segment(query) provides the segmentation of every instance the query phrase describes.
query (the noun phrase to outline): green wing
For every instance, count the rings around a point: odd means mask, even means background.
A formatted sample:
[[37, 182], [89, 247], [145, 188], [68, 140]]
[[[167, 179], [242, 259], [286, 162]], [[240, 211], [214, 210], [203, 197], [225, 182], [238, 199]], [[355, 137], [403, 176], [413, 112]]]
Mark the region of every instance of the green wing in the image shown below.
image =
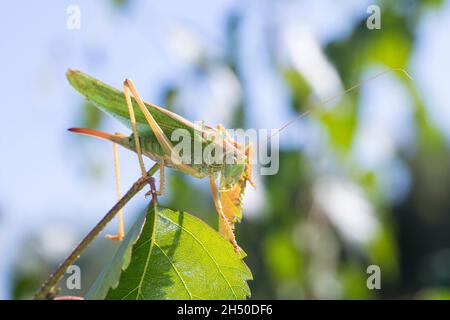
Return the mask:
[[[80, 71], [73, 70], [69, 69], [66, 74], [69, 81], [72, 86], [102, 111], [114, 117], [131, 129], [131, 125], [128, 110], [123, 92], [116, 89]], [[176, 129], [182, 128], [188, 130], [193, 137], [194, 129], [198, 127], [193, 123], [186, 119], [163, 108], [145, 102], [147, 108], [166, 135], [166, 136], [171, 137], [172, 132]], [[147, 137], [151, 130], [137, 104], [136, 100], [132, 97], [132, 101], [139, 133]]]

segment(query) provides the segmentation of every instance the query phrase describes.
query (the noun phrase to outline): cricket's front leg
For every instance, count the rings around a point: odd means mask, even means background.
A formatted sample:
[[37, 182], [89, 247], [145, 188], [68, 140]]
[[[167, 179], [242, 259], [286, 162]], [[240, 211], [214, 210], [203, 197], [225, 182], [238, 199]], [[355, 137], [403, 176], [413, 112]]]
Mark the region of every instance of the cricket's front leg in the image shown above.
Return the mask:
[[219, 194], [218, 188], [217, 188], [215, 176], [210, 176], [210, 185], [213, 198], [215, 205], [217, 213], [218, 211], [220, 221], [223, 226], [225, 226], [224, 230], [220, 230], [223, 236], [224, 236], [230, 240], [234, 247], [236, 252], [238, 253], [240, 252], [240, 248], [237, 243], [235, 237], [234, 232], [229, 220], [228, 220], [223, 211], [223, 209]]

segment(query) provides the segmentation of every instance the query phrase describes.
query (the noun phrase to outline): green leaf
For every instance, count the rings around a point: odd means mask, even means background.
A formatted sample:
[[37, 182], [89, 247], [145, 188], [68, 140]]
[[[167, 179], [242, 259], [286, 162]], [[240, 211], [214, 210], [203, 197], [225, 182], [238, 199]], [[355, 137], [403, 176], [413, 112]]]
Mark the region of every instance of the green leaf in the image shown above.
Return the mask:
[[[116, 287], [108, 292], [106, 299], [244, 299], [251, 294], [246, 281], [252, 279], [251, 272], [242, 260], [245, 254], [238, 255], [234, 250], [233, 246], [218, 233], [199, 219], [189, 214], [182, 212], [150, 205], [140, 237], [132, 247], [131, 260], [126, 270], [122, 272], [118, 286], [113, 285], [115, 277], [106, 275], [111, 274], [115, 275], [117, 271], [117, 262], [110, 265], [113, 270], [106, 270], [96, 282], [105, 283], [96, 286], [103, 288], [101, 294], [105, 287]], [[119, 250], [114, 260], [123, 255], [123, 250]], [[102, 295], [88, 295], [88, 297], [101, 298]]]

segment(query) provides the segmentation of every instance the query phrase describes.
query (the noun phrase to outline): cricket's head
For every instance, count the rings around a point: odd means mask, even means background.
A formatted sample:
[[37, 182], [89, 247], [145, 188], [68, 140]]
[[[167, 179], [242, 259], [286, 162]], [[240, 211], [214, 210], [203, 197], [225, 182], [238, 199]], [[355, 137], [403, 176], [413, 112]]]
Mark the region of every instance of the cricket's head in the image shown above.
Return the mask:
[[126, 136], [121, 134], [116, 134], [114, 135], [97, 130], [86, 128], [69, 128], [68, 131], [76, 133], [103, 139], [116, 143], [128, 149], [133, 150], [130, 141], [129, 137]]
[[254, 184], [251, 178], [253, 151], [252, 145], [248, 145], [244, 147], [236, 144], [236, 146], [240, 152], [236, 153], [232, 155], [231, 161], [227, 160], [222, 169], [221, 173], [220, 190], [228, 190], [233, 188], [236, 184], [240, 184], [245, 186], [247, 181], [251, 183], [254, 187]]
[[243, 199], [247, 181], [254, 186], [254, 184], [251, 179], [251, 168], [253, 152], [252, 146], [250, 145], [245, 147], [240, 148], [245, 156], [244, 163], [231, 165], [229, 167], [225, 166], [222, 172], [221, 179], [221, 185], [220, 198], [223, 206], [224, 212], [229, 221], [234, 223], [240, 221], [242, 217]]
[[228, 163], [224, 164], [224, 165], [221, 172], [220, 189], [223, 190], [227, 190], [231, 188], [237, 183], [240, 181], [245, 171], [245, 163], [241, 163], [235, 162], [237, 163]]

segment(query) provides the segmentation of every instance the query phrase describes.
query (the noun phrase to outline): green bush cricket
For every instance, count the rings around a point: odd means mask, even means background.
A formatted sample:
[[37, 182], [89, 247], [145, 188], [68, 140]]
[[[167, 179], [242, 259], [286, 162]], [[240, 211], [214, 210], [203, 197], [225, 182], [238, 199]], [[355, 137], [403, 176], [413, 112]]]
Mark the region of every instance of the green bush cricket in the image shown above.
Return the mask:
[[[117, 133], [113, 135], [92, 129], [82, 128], [73, 128], [68, 130], [78, 133], [105, 139], [113, 142], [117, 184], [117, 191], [120, 195], [118, 172], [116, 143], [137, 153], [142, 174], [146, 175], [142, 155], [146, 156], [159, 163], [160, 167], [160, 186], [159, 195], [164, 191], [164, 166], [169, 167], [198, 178], [209, 178], [211, 191], [216, 209], [219, 215], [219, 232], [232, 243], [236, 251], [240, 250], [234, 235], [234, 224], [240, 221], [242, 214], [242, 200], [247, 182], [254, 185], [251, 179], [252, 145], [240, 145], [231, 137], [223, 126], [219, 124], [216, 128], [196, 124], [174, 113], [155, 105], [143, 102], [130, 80], [124, 80], [123, 93], [79, 71], [69, 70], [67, 74], [67, 78], [74, 88], [100, 109], [116, 118], [125, 125], [132, 129], [133, 133], [129, 136]], [[212, 162], [205, 158], [201, 157], [200, 161], [191, 154], [186, 158], [186, 154], [175, 152], [175, 148], [169, 138], [180, 128], [189, 133], [191, 146], [199, 143], [203, 149], [211, 147], [215, 150], [223, 150], [223, 154], [218, 155], [222, 162]], [[400, 71], [412, 80], [410, 75], [404, 69], [392, 68], [379, 73], [322, 102], [318, 106], [325, 104], [361, 86], [365, 83], [392, 71]], [[110, 236], [109, 239], [120, 240], [123, 236], [123, 227], [122, 216], [119, 214], [119, 231], [117, 236]], [[295, 121], [311, 112], [313, 107], [279, 128], [277, 134]]]

